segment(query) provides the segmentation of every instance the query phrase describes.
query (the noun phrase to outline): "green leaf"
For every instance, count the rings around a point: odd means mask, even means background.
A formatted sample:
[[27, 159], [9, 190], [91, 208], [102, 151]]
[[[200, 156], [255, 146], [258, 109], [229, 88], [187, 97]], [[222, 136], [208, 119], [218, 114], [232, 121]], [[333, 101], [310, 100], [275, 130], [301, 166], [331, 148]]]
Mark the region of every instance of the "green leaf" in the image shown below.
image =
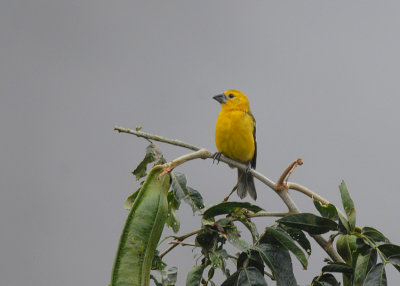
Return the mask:
[[332, 204], [323, 205], [322, 203], [316, 200], [313, 200], [314, 205], [321, 215], [326, 218], [333, 220], [337, 217], [337, 214], [336, 207]]
[[159, 255], [159, 252], [156, 248], [152, 262], [151, 270], [164, 270], [167, 265], [168, 264], [164, 263]]
[[168, 202], [168, 213], [166, 222], [167, 226], [171, 227], [173, 229], [174, 233], [178, 232], [180, 228], [180, 220], [175, 211], [179, 209], [180, 203], [180, 202], [176, 197], [173, 191], [169, 191], [168, 194], [167, 198]]
[[123, 204], [124, 209], [130, 210], [131, 209], [134, 202], [138, 194], [141, 189], [141, 187], [129, 196], [128, 197], [124, 203], [124, 206]]
[[221, 285], [222, 286], [236, 286], [238, 285], [237, 282], [239, 275], [240, 271], [239, 270], [237, 271], [227, 278]]
[[244, 240], [240, 239], [240, 235], [236, 228], [232, 229], [228, 229], [227, 232], [227, 236], [228, 242], [238, 249], [242, 251], [247, 251], [251, 246]]
[[287, 226], [282, 224], [275, 229], [279, 230], [282, 229], [287, 233], [306, 251], [308, 255], [311, 255], [311, 245], [305, 234], [302, 231], [292, 227]]
[[343, 234], [339, 235], [336, 242], [336, 246], [337, 250], [340, 255], [349, 265], [353, 265], [353, 253], [357, 248], [357, 236], [353, 235], [352, 235]]
[[400, 272], [400, 256], [391, 256], [388, 261]]
[[146, 176], [147, 165], [153, 162], [157, 161], [162, 164], [166, 162], [161, 152], [154, 143], [151, 143], [146, 149], [146, 153], [144, 159], [143, 159], [132, 173], [136, 176], [136, 180], [138, 180], [141, 178]]
[[157, 166], [151, 170], [134, 202], [126, 220], [122, 233], [119, 244], [113, 268], [111, 282], [112, 285], [134, 285], [138, 284], [148, 285], [150, 277], [150, 272], [154, 255], [166, 220], [168, 209], [167, 193], [170, 186], [170, 177], [167, 173], [160, 178], [159, 177], [164, 171], [163, 167]]
[[264, 265], [263, 261], [260, 256], [259, 252], [255, 250], [250, 250], [246, 252], [242, 252], [239, 256], [237, 260], [237, 269], [240, 270], [241, 268], [250, 267], [250, 266], [255, 267], [262, 273], [264, 273]]
[[199, 210], [204, 208], [204, 203], [203, 199], [201, 195], [198, 191], [194, 189], [189, 186], [187, 186], [188, 192], [189, 192], [187, 196], [186, 195], [184, 199], [192, 208], [193, 213]]
[[186, 176], [182, 173], [176, 172], [172, 172], [171, 175], [172, 184], [171, 185], [173, 191], [175, 195], [178, 200], [183, 200], [192, 207], [193, 212], [197, 211], [200, 209], [204, 208], [203, 198], [202, 197], [199, 192], [188, 186], [187, 185], [187, 181]]
[[256, 224], [254, 223], [248, 218], [244, 215], [239, 215], [237, 219], [249, 230], [251, 234], [253, 239], [253, 243], [255, 243], [259, 238], [259, 234], [257, 230]]
[[[262, 236], [269, 235], [273, 236], [276, 241], [289, 251], [293, 253], [300, 262], [305, 270], [308, 266], [308, 262], [306, 257], [302, 250], [301, 250], [291, 238], [281, 232], [270, 227], [267, 227], [265, 232]], [[259, 240], [261, 241], [264, 239], [262, 238]]]
[[218, 215], [229, 214], [236, 211], [241, 208], [244, 209], [251, 211], [255, 213], [256, 213], [262, 210], [264, 210], [258, 206], [254, 205], [253, 205], [247, 202], [223, 202], [209, 208], [203, 213], [203, 217], [206, 219], [214, 217]]
[[257, 268], [253, 267], [246, 267], [248, 268], [243, 268], [239, 273], [239, 275], [237, 281], [237, 285], [246, 286], [267, 286], [267, 283], [264, 278], [264, 274], [260, 272]]
[[302, 230], [306, 231], [311, 234], [322, 234], [332, 230], [337, 230], [338, 226], [336, 222], [326, 218], [320, 217], [310, 213], [302, 213], [300, 214], [295, 214], [287, 216], [277, 220], [278, 223], [296, 228]]
[[293, 271], [292, 264], [289, 252], [283, 247], [270, 244], [260, 244], [252, 248], [259, 252], [262, 259], [272, 272], [278, 285], [284, 285], [293, 286], [297, 285], [297, 283]]
[[354, 231], [355, 230], [356, 220], [356, 211], [354, 207], [354, 203], [352, 199], [351, 198], [346, 185], [344, 181], [343, 180], [339, 187], [342, 199], [343, 206], [348, 219], [350, 231]]
[[337, 210], [337, 212], [339, 220], [339, 230], [340, 232], [345, 234], [350, 233], [350, 228], [349, 223], [345, 216], [339, 211], [341, 210]]
[[175, 211], [172, 207], [169, 207], [168, 211], [167, 218], [166, 222], [167, 226], [171, 227], [174, 233], [175, 233], [179, 232], [180, 226], [180, 220]]
[[218, 243], [218, 233], [214, 231], [209, 227], [203, 227], [201, 231], [197, 235], [195, 240], [196, 244], [200, 246], [205, 253], [215, 248], [217, 243]]
[[224, 270], [225, 265], [225, 261], [224, 260], [229, 258], [227, 251], [224, 249], [218, 249], [220, 250], [212, 251], [209, 253], [208, 257], [210, 261], [212, 268], [219, 268], [223, 270]]
[[336, 272], [341, 273], [352, 274], [354, 270], [351, 266], [345, 263], [341, 263], [335, 262], [337, 263], [332, 263], [327, 265], [322, 268], [322, 272]]
[[386, 244], [391, 242], [382, 234], [382, 233], [375, 229], [371, 227], [363, 227], [361, 233], [369, 239], [371, 240], [377, 245]]
[[[370, 265], [372, 261], [374, 265], [376, 262], [376, 251], [374, 257], [373, 253], [374, 253], [373, 249], [368, 250], [365, 254], [359, 254], [357, 259], [355, 268], [354, 273], [353, 286], [362, 286], [364, 282], [365, 278], [367, 274], [370, 269], [369, 265]], [[375, 263], [373, 260], [375, 256]]]
[[325, 273], [318, 277], [314, 277], [312, 285], [315, 286], [340, 286], [340, 284], [333, 275], [328, 273]]
[[168, 192], [168, 194], [167, 198], [169, 206], [173, 208], [174, 210], [178, 210], [180, 206], [181, 201], [177, 198], [174, 191], [172, 190]]
[[367, 275], [364, 283], [363, 286], [386, 286], [387, 284], [386, 272], [385, 271], [384, 264], [380, 263], [378, 264], [377, 264], [369, 271]]
[[199, 286], [201, 281], [203, 272], [206, 267], [206, 265], [200, 264], [202, 265], [195, 266], [191, 268], [187, 275], [186, 284], [188, 286]]
[[383, 244], [379, 246], [378, 245], [378, 249], [384, 254], [386, 258], [389, 258], [393, 256], [400, 256], [400, 246], [392, 244]]

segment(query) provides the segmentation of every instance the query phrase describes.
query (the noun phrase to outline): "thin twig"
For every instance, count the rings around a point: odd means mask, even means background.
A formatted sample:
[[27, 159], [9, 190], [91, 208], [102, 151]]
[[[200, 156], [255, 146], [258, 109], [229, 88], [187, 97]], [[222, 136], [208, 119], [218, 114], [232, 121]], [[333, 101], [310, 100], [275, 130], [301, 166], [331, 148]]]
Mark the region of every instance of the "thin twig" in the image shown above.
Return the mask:
[[231, 192], [223, 199], [223, 202], [227, 202], [231, 195], [235, 192], [237, 188], [237, 183], [233, 188]]
[[287, 185], [288, 188], [294, 190], [298, 191], [308, 196], [314, 200], [316, 200], [320, 202], [324, 205], [328, 205], [329, 203], [330, 202], [321, 196], [313, 192], [309, 189], [299, 184], [291, 182], [288, 182]]
[[170, 244], [174, 245], [176, 244], [184, 246], [188, 246], [197, 247], [197, 245], [192, 243], [188, 243], [179, 241], [171, 241], [167, 243]]
[[[202, 229], [198, 229], [194, 231], [193, 231], [178, 237], [176, 237], [176, 242], [181, 242], [187, 238], [200, 232], [201, 230]], [[163, 258], [164, 256], [178, 245], [180, 244], [174, 244], [162, 253], [160, 254], [160, 258]]]
[[285, 169], [276, 183], [276, 189], [281, 190], [281, 191], [286, 190], [287, 192], [287, 188], [286, 184], [288, 180], [289, 177], [297, 166], [303, 164], [303, 162], [301, 158], [298, 158], [298, 159], [294, 161]]
[[173, 139], [164, 138], [164, 137], [147, 133], [138, 130], [134, 130], [127, 128], [116, 126], [113, 128], [120, 133], [126, 133], [136, 135], [136, 136], [157, 141], [182, 147], [196, 151], [201, 149], [199, 147], [189, 144], [179, 140]]

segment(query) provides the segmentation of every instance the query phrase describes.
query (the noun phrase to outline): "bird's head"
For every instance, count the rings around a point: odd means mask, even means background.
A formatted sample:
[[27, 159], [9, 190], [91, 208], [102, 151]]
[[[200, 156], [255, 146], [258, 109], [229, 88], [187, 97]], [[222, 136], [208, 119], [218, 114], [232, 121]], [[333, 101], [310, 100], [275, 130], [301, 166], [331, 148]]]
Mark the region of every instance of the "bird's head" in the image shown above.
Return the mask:
[[248, 112], [249, 110], [249, 102], [245, 94], [237, 90], [233, 89], [225, 91], [221, 94], [212, 97], [216, 100], [221, 104], [222, 108], [226, 110], [231, 109], [240, 109]]

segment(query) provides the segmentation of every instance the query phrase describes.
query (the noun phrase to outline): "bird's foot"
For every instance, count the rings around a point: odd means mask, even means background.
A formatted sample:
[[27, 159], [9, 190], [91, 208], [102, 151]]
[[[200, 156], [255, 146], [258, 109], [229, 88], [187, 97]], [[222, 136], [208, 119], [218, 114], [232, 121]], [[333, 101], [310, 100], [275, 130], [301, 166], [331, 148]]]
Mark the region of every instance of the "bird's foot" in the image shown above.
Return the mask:
[[218, 165], [219, 162], [222, 154], [221, 152], [217, 152], [215, 153], [214, 154], [212, 158], [213, 158], [213, 163], [214, 163], [216, 159]]

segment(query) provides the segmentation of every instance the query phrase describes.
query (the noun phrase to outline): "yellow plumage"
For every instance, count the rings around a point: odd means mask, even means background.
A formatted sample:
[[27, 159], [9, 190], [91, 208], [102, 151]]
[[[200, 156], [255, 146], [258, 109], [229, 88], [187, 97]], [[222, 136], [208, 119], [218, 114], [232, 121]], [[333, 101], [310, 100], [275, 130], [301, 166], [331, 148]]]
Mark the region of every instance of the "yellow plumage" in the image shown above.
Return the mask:
[[[217, 119], [215, 133], [215, 142], [219, 152], [231, 158], [247, 164], [253, 168], [256, 166], [256, 152], [255, 127], [255, 121], [253, 116], [250, 111], [248, 99], [244, 94], [237, 90], [228, 90], [222, 94], [214, 97], [217, 101], [221, 103], [221, 110]], [[239, 197], [244, 198], [248, 192], [252, 198], [256, 200], [256, 195], [253, 178], [249, 173], [238, 170], [238, 193]]]

